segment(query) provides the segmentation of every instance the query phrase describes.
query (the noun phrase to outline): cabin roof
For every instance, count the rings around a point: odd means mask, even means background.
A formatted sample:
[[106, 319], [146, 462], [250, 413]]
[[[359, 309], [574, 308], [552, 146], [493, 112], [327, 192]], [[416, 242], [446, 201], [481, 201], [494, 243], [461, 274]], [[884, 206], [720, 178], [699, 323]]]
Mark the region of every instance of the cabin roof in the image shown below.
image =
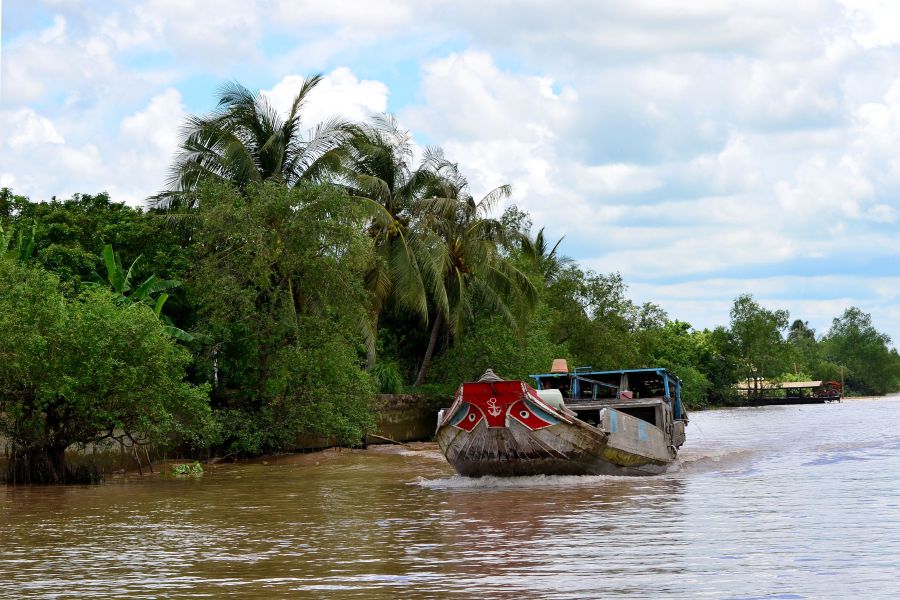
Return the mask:
[[744, 383], [736, 384], [735, 388], [742, 391], [758, 389], [804, 389], [820, 387], [826, 384], [831, 384], [832, 382], [817, 380], [809, 381], [774, 383], [766, 381], [761, 381], [756, 387], [752, 386], [748, 386]]
[[818, 387], [822, 385], [823, 381], [819, 380], [819, 381], [784, 382], [775, 386], [784, 389], [796, 389]]
[[615, 374], [638, 373], [655, 373], [661, 376], [666, 372], [670, 378], [681, 381], [675, 374], [664, 368], [641, 368], [639, 369], [626, 369], [618, 370], [596, 371], [581, 370], [571, 371], [567, 373], [547, 373], [530, 375], [531, 378], [555, 377], [570, 376], [609, 375]]

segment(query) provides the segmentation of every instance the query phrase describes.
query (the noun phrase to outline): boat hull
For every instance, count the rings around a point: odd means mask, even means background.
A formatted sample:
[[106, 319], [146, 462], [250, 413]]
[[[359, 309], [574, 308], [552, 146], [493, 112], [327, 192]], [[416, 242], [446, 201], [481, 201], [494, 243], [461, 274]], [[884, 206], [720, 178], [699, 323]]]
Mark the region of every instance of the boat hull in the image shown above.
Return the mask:
[[605, 409], [597, 427], [574, 418], [535, 431], [513, 419], [508, 419], [504, 427], [489, 427], [487, 422], [481, 421], [470, 432], [446, 423], [438, 428], [436, 439], [447, 460], [459, 474], [472, 477], [491, 476], [572, 475], [652, 475], [664, 472], [675, 456], [674, 448], [670, 449], [659, 429], [639, 419], [612, 409]]

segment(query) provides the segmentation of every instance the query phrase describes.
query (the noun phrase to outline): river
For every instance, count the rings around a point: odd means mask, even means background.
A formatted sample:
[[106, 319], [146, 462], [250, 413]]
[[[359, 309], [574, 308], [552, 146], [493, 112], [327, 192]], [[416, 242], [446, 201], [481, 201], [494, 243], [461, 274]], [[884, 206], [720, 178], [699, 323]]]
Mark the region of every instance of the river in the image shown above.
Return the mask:
[[207, 468], [202, 477], [123, 476], [98, 486], [0, 488], [0, 597], [92, 598], [243, 597], [491, 597], [814, 598], [900, 597], [900, 397], [824, 405], [718, 410], [694, 413], [677, 466], [666, 475], [644, 478], [602, 477], [546, 477], [468, 480], [454, 476], [434, 445], [384, 446], [366, 451], [334, 451]]

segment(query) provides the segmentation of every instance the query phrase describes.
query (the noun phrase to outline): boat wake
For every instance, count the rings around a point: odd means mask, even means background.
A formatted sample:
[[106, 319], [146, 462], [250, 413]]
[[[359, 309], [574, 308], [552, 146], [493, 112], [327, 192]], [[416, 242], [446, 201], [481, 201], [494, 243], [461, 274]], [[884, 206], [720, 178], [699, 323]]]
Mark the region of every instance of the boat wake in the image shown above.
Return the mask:
[[724, 449], [698, 449], [690, 448], [681, 450], [678, 457], [667, 470], [667, 474], [684, 473], [696, 473], [731, 470], [751, 462], [751, 458], [758, 454], [756, 450], [744, 448]]
[[609, 482], [635, 481], [635, 477], [606, 475], [554, 475], [550, 476], [544, 475], [509, 477], [501, 477], [487, 476], [476, 478], [455, 475], [450, 477], [437, 479], [429, 479], [421, 478], [409, 484], [429, 489], [438, 490], [469, 490], [538, 488], [545, 487], [586, 487], [602, 485]]

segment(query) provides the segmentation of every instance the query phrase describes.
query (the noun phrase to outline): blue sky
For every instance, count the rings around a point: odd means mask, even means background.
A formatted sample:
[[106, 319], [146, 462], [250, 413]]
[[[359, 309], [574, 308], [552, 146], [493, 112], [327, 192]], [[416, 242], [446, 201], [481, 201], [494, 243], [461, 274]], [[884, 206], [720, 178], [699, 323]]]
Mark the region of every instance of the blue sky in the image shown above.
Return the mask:
[[305, 74], [326, 74], [306, 113], [309, 125], [336, 112], [355, 119], [388, 109], [421, 145], [438, 144], [460, 165], [478, 192], [511, 182], [516, 202], [554, 237], [565, 235], [564, 251], [592, 269], [622, 272], [636, 301], [656, 301], [673, 316], [703, 327], [726, 323], [733, 297], [748, 291], [769, 308], [786, 308], [824, 334], [832, 319], [852, 304], [871, 312], [877, 327], [900, 340], [900, 235], [900, 5], [865, 0], [741, 1], [730, 0], [601, 2], [350, 1], [330, 2], [263, 0], [92, 2], [88, 0], [3, 0], [0, 46], [0, 183], [37, 200], [103, 190], [134, 205], [162, 188], [184, 116], [212, 109], [218, 85], [232, 79], [268, 92], [276, 103], [286, 103]]

